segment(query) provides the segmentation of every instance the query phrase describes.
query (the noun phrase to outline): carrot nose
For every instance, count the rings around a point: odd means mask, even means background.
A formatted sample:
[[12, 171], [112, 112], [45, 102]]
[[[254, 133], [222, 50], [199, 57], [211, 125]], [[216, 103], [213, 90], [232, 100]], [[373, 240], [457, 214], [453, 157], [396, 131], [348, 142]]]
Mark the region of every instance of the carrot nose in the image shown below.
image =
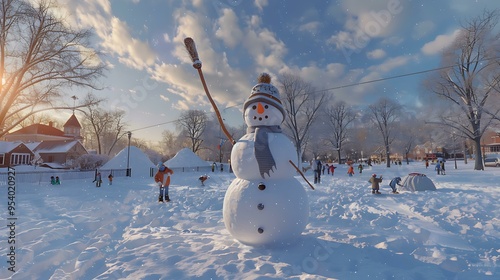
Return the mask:
[[264, 113], [264, 108], [260, 102], [258, 102], [257, 107], [257, 113], [260, 114]]

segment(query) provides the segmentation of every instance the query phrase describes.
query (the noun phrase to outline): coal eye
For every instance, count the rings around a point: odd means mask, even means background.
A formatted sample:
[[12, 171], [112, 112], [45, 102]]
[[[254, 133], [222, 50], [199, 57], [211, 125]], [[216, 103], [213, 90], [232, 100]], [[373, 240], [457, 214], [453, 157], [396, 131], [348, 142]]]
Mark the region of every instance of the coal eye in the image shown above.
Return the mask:
[[270, 107], [267, 105], [265, 105], [265, 109], [268, 109]]
[[254, 110], [258, 107], [255, 105], [253, 105], [252, 108]]

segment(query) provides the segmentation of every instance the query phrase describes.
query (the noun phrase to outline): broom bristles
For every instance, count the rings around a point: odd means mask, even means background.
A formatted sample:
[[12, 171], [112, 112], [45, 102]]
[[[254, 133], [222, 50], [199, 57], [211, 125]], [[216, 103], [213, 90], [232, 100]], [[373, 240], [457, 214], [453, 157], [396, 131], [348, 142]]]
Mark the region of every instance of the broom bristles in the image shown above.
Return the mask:
[[184, 42], [186, 49], [188, 52], [193, 62], [199, 61], [198, 53], [197, 52], [195, 43], [193, 39], [189, 37], [188, 37], [184, 39]]

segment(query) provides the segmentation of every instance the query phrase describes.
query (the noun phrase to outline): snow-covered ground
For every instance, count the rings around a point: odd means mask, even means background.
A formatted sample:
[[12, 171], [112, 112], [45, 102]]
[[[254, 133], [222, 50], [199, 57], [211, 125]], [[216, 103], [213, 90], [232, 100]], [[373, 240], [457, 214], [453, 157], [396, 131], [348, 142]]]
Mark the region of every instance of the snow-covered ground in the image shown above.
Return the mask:
[[[349, 178], [345, 166], [338, 166], [334, 176], [325, 175], [313, 191], [301, 178], [297, 177], [307, 190], [310, 203], [310, 220], [302, 236], [295, 245], [283, 248], [256, 248], [243, 245], [233, 239], [225, 228], [222, 219], [222, 208], [225, 191], [235, 177], [232, 173], [211, 172], [203, 188], [198, 180], [200, 172], [174, 173], [170, 190], [171, 203], [157, 203], [157, 188], [149, 175], [115, 179], [110, 187], [105, 179], [102, 188], [96, 188], [91, 179], [64, 181], [58, 187], [48, 184], [24, 184], [16, 186], [14, 220], [9, 220], [7, 192], [6, 184], [2, 183], [0, 215], [3, 224], [0, 230], [0, 279], [7, 279], [478, 279], [496, 279], [500, 273], [500, 168], [488, 168], [484, 171], [473, 171], [473, 161], [466, 165], [459, 161], [457, 170], [453, 169], [453, 162], [447, 162], [447, 175], [438, 175], [430, 168], [426, 170], [422, 162], [388, 168], [379, 164]], [[424, 173], [436, 183], [437, 191], [391, 194], [387, 184], [392, 177], [406, 175], [412, 172]], [[373, 172], [384, 176], [381, 195], [372, 195], [367, 181]], [[9, 261], [12, 250], [15, 254], [15, 273], [8, 270], [13, 266]], [[11, 222], [16, 222], [12, 232], [7, 225]], [[306, 175], [312, 182], [312, 174], [309, 170]]]

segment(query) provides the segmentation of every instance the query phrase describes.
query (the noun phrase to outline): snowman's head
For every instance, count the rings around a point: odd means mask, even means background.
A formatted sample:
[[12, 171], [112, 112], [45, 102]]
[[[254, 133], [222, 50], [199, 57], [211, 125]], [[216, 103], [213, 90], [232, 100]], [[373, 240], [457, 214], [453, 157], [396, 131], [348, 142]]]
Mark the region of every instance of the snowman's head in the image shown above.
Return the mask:
[[259, 101], [248, 104], [250, 105], [245, 109], [244, 116], [245, 123], [249, 126], [269, 126], [280, 125], [283, 121], [283, 113], [277, 108], [265, 102]]
[[279, 90], [271, 84], [271, 77], [266, 73], [262, 73], [259, 77], [258, 81], [259, 83], [252, 88], [251, 94], [244, 104], [243, 112], [245, 121], [248, 126], [267, 125], [279, 125], [284, 121], [285, 111], [280, 99]]

